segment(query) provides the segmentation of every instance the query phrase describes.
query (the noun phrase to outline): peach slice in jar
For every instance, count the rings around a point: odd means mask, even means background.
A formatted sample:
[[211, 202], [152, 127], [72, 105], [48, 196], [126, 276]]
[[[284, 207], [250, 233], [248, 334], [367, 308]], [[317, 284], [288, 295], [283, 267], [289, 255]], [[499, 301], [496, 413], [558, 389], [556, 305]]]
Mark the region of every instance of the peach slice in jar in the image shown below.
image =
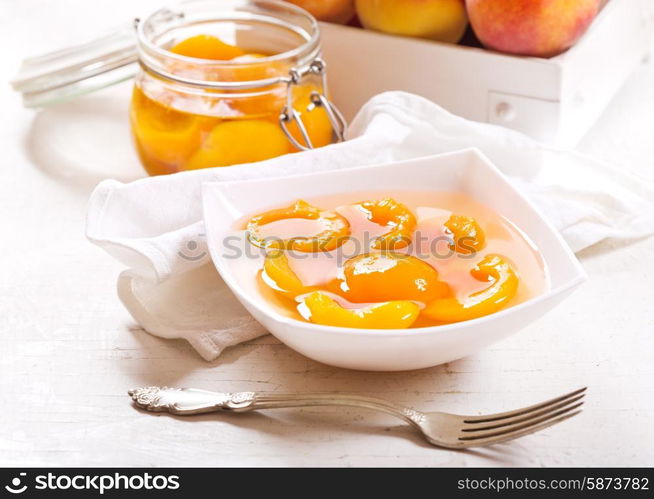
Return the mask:
[[[290, 68], [277, 61], [262, 61], [268, 56], [264, 54], [247, 52], [237, 46], [226, 43], [211, 35], [198, 35], [181, 41], [171, 48], [170, 52], [190, 57], [220, 61], [228, 61], [239, 64], [222, 67], [209, 66], [203, 74], [209, 80], [237, 82], [246, 82], [263, 80], [277, 76], [286, 76]], [[223, 102], [233, 109], [238, 116], [257, 118], [269, 117], [273, 114], [276, 121], [285, 101], [285, 86], [280, 86], [279, 91], [274, 88], [234, 91], [233, 97], [224, 97]], [[184, 65], [178, 63], [173, 66], [182, 71], [185, 69]], [[248, 94], [245, 97], [239, 94]]]
[[437, 321], [448, 323], [469, 320], [488, 315], [500, 310], [515, 296], [519, 283], [519, 279], [512, 267], [503, 256], [495, 254], [488, 254], [470, 272], [473, 277], [482, 282], [492, 282], [488, 287], [481, 291], [473, 293], [461, 300], [454, 298], [443, 298], [432, 301], [422, 312], [427, 318]]
[[[214, 36], [206, 34], [200, 34], [183, 40], [182, 40], [168, 50], [172, 53], [186, 57], [197, 59], [217, 61], [230, 61], [247, 54], [240, 47], [226, 43]], [[209, 65], [206, 67], [198, 67], [197, 62], [180, 60], [175, 60], [166, 61], [168, 68], [171, 73], [185, 76], [193, 79], [218, 80], [224, 79], [223, 70], [216, 70], [216, 65]]]
[[133, 91], [130, 112], [132, 131], [140, 157], [147, 170], [150, 174], [168, 173], [178, 171], [201, 144], [202, 136], [213, 126], [221, 120], [217, 118], [208, 117], [188, 113], [174, 109], [165, 103], [154, 100], [147, 96], [141, 88], [135, 86]]
[[[298, 112], [314, 148], [322, 147], [333, 143], [333, 129], [327, 113], [323, 107], [313, 105], [311, 101], [311, 93], [320, 91], [317, 86], [309, 84], [295, 86], [293, 89], [293, 107]], [[300, 129], [295, 121], [291, 121], [287, 125], [289, 131], [296, 141], [304, 145], [305, 141]], [[292, 146], [293, 151], [298, 149]]]
[[379, 225], [389, 228], [389, 231], [378, 237], [371, 243], [371, 249], [386, 250], [396, 250], [407, 246], [411, 243], [412, 235], [417, 223], [416, 217], [413, 214], [404, 204], [398, 202], [391, 198], [384, 198], [384, 199], [369, 201], [364, 201], [358, 204], [365, 213], [370, 221]]
[[279, 156], [289, 152], [289, 143], [283, 132], [278, 125], [269, 121], [258, 119], [234, 119], [221, 122], [210, 131], [199, 147], [184, 166], [183, 170], [192, 170], [213, 167], [227, 166], [261, 161]]
[[437, 270], [425, 261], [409, 255], [386, 252], [382, 253], [360, 255], [346, 261], [343, 267], [342, 278], [330, 284], [330, 289], [346, 298], [349, 302], [364, 303], [398, 300], [409, 300], [418, 301], [426, 304], [438, 298], [450, 295], [450, 289], [448, 284], [440, 280]]
[[[260, 247], [292, 250], [309, 253], [323, 251], [330, 251], [339, 247], [347, 240], [350, 234], [349, 221], [334, 211], [320, 209], [303, 200], [298, 200], [289, 207], [271, 210], [251, 218], [246, 227], [248, 234], [249, 241], [256, 246]], [[309, 237], [295, 237], [284, 239], [273, 237], [265, 237], [262, 232], [262, 227], [270, 223], [287, 219], [301, 219], [318, 221], [323, 229], [318, 233]]]
[[470, 254], [475, 253], [481, 250], [485, 247], [485, 234], [476, 220], [472, 217], [453, 214], [444, 224], [446, 228], [452, 236], [453, 242], [449, 245], [452, 250], [462, 254]]
[[231, 60], [235, 58], [247, 54], [240, 47], [225, 43], [215, 36], [204, 34], [200, 34], [181, 41], [172, 47], [170, 51], [177, 54], [200, 59], [219, 60]]
[[[303, 124], [313, 148], [323, 147], [332, 143], [334, 138], [333, 130], [326, 111], [323, 107], [314, 105], [311, 100], [311, 93], [320, 91], [317, 86], [307, 83], [293, 86], [292, 91], [292, 104]], [[239, 97], [238, 92], [229, 101], [230, 107], [248, 117], [257, 117], [266, 118], [277, 124], [282, 111], [287, 104], [287, 87], [280, 85], [272, 85], [248, 96]], [[288, 75], [290, 68], [283, 68], [280, 63], [268, 63], [268, 70], [264, 73], [261, 67], [254, 73], [254, 68], [246, 73], [239, 71], [240, 76], [247, 75], [250, 80]], [[286, 124], [289, 134], [301, 145], [307, 145], [296, 120], [292, 120]], [[289, 141], [289, 152], [299, 152], [298, 148]], [[247, 66], [238, 70], [248, 70]]]
[[[267, 119], [276, 124], [286, 101], [287, 85], [279, 82], [255, 88], [231, 91], [224, 100], [237, 115], [246, 118], [254, 118]], [[239, 64], [221, 70], [218, 79], [236, 82], [260, 82], [264, 80], [273, 80], [288, 76], [291, 66], [285, 62], [268, 59], [268, 55], [256, 53], [247, 53], [230, 61]]]
[[334, 299], [322, 292], [314, 291], [304, 298], [297, 309], [305, 319], [313, 323], [328, 326], [367, 329], [402, 329], [409, 328], [418, 317], [420, 310], [418, 305], [410, 301], [392, 301], [381, 303], [377, 303], [354, 309], [344, 308]]

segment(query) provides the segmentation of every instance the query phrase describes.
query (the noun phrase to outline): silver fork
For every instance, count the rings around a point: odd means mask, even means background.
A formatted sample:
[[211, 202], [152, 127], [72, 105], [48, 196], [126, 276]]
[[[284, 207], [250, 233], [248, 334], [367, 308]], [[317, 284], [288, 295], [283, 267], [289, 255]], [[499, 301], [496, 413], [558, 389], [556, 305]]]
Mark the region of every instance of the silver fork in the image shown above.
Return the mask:
[[585, 392], [585, 387], [541, 403], [508, 412], [477, 416], [465, 416], [439, 412], [422, 412], [380, 399], [355, 395], [322, 393], [282, 394], [251, 392], [221, 393], [195, 389], [159, 387], [152, 386], [129, 390], [129, 394], [138, 407], [152, 412], [167, 412], [182, 416], [221, 411], [242, 412], [264, 409], [316, 406], [346, 406], [376, 410], [396, 416], [413, 426], [432, 444], [442, 447], [456, 449], [490, 445], [515, 439], [544, 429], [579, 414]]

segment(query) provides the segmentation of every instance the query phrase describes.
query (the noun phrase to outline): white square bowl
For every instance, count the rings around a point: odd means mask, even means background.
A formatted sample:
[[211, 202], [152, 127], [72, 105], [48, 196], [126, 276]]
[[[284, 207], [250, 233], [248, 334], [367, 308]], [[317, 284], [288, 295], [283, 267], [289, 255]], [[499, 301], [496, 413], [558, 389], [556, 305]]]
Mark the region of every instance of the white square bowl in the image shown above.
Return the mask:
[[[203, 186], [203, 204], [208, 246], [215, 266], [228, 286], [248, 311], [277, 338], [290, 347], [312, 359], [335, 366], [360, 370], [395, 371], [425, 368], [465, 357], [519, 330], [537, 319], [558, 304], [586, 279], [580, 264], [559, 234], [486, 157], [473, 148], [462, 151], [387, 164], [297, 176], [268, 179], [208, 183]], [[285, 205], [298, 198], [310, 198], [324, 195], [375, 190], [451, 191], [462, 192], [488, 206], [511, 221], [536, 244], [549, 270], [550, 286], [548, 291], [525, 302], [481, 318], [442, 326], [397, 330], [352, 329], [317, 325], [284, 316], [262, 298], [244, 289], [236, 277], [233, 261], [225, 257], [225, 238], [233, 234], [235, 222], [242, 217], [266, 210], [275, 205]]]

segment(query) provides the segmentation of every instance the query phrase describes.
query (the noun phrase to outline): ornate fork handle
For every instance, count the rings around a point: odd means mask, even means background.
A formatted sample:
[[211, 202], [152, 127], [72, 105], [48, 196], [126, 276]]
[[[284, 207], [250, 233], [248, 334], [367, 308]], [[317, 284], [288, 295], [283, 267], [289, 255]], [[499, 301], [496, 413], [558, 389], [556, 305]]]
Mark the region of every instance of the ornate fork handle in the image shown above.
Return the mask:
[[130, 390], [129, 394], [137, 406], [148, 411], [167, 412], [178, 415], [189, 415], [219, 411], [244, 412], [261, 409], [319, 406], [344, 406], [370, 409], [380, 411], [397, 417], [416, 427], [425, 420], [425, 415], [421, 412], [380, 399], [353, 395], [321, 393], [289, 394], [275, 394], [256, 392], [221, 393], [194, 389], [182, 389], [152, 386]]

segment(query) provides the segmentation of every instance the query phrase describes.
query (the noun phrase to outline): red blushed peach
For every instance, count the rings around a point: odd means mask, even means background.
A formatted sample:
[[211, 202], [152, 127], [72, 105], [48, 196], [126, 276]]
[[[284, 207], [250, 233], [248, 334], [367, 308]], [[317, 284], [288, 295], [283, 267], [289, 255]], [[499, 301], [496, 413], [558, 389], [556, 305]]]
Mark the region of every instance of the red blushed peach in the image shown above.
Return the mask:
[[467, 26], [467, 19], [464, 0], [356, 0], [356, 10], [362, 25], [366, 28], [391, 34], [430, 39], [443, 42], [454, 43], [458, 42], [463, 35]]
[[483, 45], [491, 49], [507, 53], [540, 57], [551, 57], [568, 49], [582, 36], [595, 17], [599, 9], [600, 0], [466, 0], [469, 19], [475, 33]]
[[286, 0], [306, 10], [319, 20], [334, 23], [345, 24], [353, 18], [354, 14], [354, 0]]

